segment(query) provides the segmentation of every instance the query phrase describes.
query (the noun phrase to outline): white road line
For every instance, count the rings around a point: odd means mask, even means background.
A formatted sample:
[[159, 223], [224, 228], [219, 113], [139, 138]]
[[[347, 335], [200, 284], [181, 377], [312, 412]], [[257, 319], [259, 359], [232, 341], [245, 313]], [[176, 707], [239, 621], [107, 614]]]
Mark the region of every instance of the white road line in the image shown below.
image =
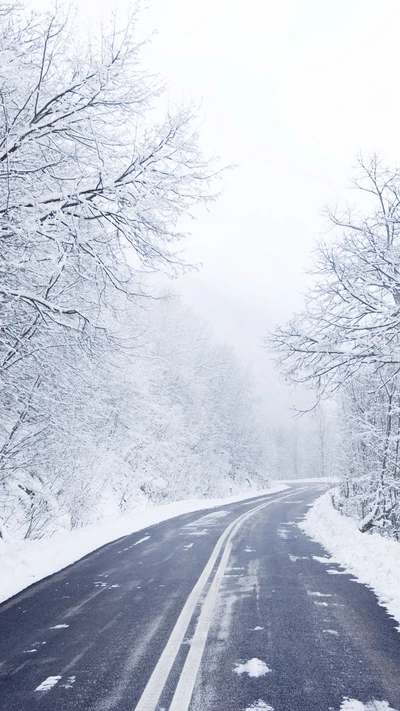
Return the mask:
[[149, 539], [150, 539], [151, 536], [149, 535], [143, 537], [134, 543], [133, 546], [135, 546]]
[[57, 684], [62, 677], [60, 676], [48, 676], [37, 688], [36, 686], [35, 691], [47, 691], [49, 690]]
[[192, 639], [190, 649], [181, 674], [170, 706], [169, 711], [181, 711], [186, 710], [189, 706], [207, 638], [209, 630], [213, 617], [214, 609], [220, 586], [227, 566], [231, 551], [233, 539], [241, 526], [248, 518], [261, 509], [269, 505], [274, 502], [267, 502], [253, 509], [242, 516], [236, 521], [227, 541], [222, 557], [210, 588], [208, 592], [200, 615], [197, 624], [195, 633]]
[[[280, 497], [263, 503], [238, 517], [228, 526], [220, 537], [206, 565], [188, 598], [180, 614], [167, 643], [134, 711], [153, 711], [157, 708], [159, 699], [186, 633], [188, 627], [205, 585], [211, 574], [216, 561], [221, 550], [229, 536], [229, 543], [240, 526], [248, 517], [260, 509], [278, 502], [282, 499], [295, 493], [291, 492]], [[215, 577], [208, 594], [195, 632], [203, 639], [202, 627], [199, 623], [211, 591], [218, 590], [229, 555], [230, 545], [223, 555]], [[202, 646], [197, 645], [196, 669], [198, 669], [204, 647], [211, 618], [211, 602], [206, 609], [210, 609], [210, 617]], [[197, 671], [189, 682], [190, 690], [189, 701], [192, 694]], [[185, 674], [187, 659], [182, 674]], [[185, 689], [185, 699], [187, 694]], [[173, 704], [176, 696], [175, 692]]]

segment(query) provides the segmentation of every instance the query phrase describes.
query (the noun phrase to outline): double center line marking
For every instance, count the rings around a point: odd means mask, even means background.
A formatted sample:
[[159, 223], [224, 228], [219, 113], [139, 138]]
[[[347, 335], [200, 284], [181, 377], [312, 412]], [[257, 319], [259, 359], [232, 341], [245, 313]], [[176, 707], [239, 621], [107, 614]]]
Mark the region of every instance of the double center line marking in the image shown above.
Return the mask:
[[[234, 537], [240, 528], [247, 519], [261, 509], [294, 495], [294, 492], [261, 504], [241, 515], [228, 525], [216, 544], [208, 561], [181, 612], [164, 649], [134, 711], [156, 711], [160, 697], [176, 658], [200, 598], [212, 572], [221, 550], [225, 546], [217, 569], [203, 604], [196, 626], [189, 651], [178, 681], [169, 711], [187, 711], [189, 706], [207, 638], [220, 585], [224, 575], [230, 554]], [[298, 495], [304, 489], [295, 491]]]

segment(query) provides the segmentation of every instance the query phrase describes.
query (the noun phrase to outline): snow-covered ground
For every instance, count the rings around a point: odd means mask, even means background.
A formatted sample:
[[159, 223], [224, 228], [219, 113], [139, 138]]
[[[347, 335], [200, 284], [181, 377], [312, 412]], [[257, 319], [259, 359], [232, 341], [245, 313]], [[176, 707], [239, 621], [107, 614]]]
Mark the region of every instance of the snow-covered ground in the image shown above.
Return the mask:
[[61, 532], [47, 539], [26, 541], [15, 543], [4, 543], [0, 538], [0, 603], [32, 584], [66, 567], [96, 549], [123, 536], [142, 530], [152, 525], [185, 513], [217, 507], [256, 496], [278, 492], [289, 488], [284, 484], [279, 483], [270, 488], [260, 491], [254, 491], [221, 499], [202, 499], [184, 500], [152, 508], [145, 511], [134, 511], [127, 515], [114, 516], [98, 524], [81, 528], [72, 532]]
[[324, 563], [335, 562], [339, 564], [361, 582], [372, 588], [382, 606], [386, 607], [389, 613], [400, 624], [400, 543], [384, 538], [377, 533], [360, 533], [356, 521], [341, 514], [333, 508], [329, 492], [327, 492], [315, 502], [304, 519], [299, 525], [307, 534], [322, 545], [332, 558], [322, 559]]

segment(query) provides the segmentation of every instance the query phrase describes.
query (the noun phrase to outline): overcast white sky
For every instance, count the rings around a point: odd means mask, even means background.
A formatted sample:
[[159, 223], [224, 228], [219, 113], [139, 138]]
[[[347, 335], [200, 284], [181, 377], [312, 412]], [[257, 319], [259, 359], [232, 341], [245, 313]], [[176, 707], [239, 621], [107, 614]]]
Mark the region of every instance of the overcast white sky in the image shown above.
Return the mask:
[[[166, 78], [170, 101], [193, 101], [201, 106], [201, 134], [205, 152], [219, 155], [225, 164], [234, 163], [239, 166], [226, 177], [223, 197], [192, 225], [193, 236], [187, 246], [188, 260], [204, 263], [200, 272], [184, 276], [177, 285], [187, 301], [210, 322], [218, 336], [233, 343], [244, 360], [254, 365], [268, 392], [275, 392], [265, 354], [259, 347], [260, 337], [277, 322], [282, 322], [301, 306], [311, 248], [326, 226], [322, 213], [323, 205], [346, 197], [344, 189], [349, 185], [357, 153], [382, 152], [390, 163], [399, 159], [400, 96], [398, 81], [400, 66], [400, 0], [198, 0], [147, 0], [148, 7], [143, 16], [143, 32], [159, 31], [145, 53], [145, 63]], [[98, 13], [101, 6], [106, 8], [112, 0], [81, 0], [80, 4]]]
[[276, 323], [286, 319], [301, 307], [312, 246], [327, 226], [321, 212], [325, 203], [356, 197], [347, 193], [357, 153], [382, 152], [390, 163], [399, 159], [400, 103], [398, 81], [400, 66], [400, 0], [181, 0], [150, 0], [146, 21], [159, 31], [146, 55], [147, 63], [166, 77], [170, 99], [201, 102], [202, 138], [206, 150], [220, 155], [224, 162], [239, 165], [225, 180], [224, 193], [219, 202], [197, 220], [188, 249], [189, 258], [204, 263], [200, 272], [183, 277], [178, 285], [187, 300], [206, 317], [220, 336], [234, 343], [242, 358], [254, 364], [259, 374], [263, 371], [265, 355], [259, 348], [260, 336]]
[[235, 320], [254, 324], [254, 338], [268, 325], [287, 316], [300, 305], [304, 280], [303, 272], [316, 236], [326, 227], [321, 212], [325, 202], [335, 200], [349, 183], [357, 152], [384, 151], [390, 161], [398, 157], [400, 114], [398, 75], [400, 67], [400, 3], [371, 0], [152, 0], [148, 20], [159, 29], [146, 60], [166, 76], [171, 97], [202, 102], [202, 136], [205, 147], [239, 166], [225, 180], [225, 192], [217, 205], [194, 226], [194, 237], [187, 251], [205, 264], [201, 272], [181, 282], [187, 296], [228, 332], [235, 331]]

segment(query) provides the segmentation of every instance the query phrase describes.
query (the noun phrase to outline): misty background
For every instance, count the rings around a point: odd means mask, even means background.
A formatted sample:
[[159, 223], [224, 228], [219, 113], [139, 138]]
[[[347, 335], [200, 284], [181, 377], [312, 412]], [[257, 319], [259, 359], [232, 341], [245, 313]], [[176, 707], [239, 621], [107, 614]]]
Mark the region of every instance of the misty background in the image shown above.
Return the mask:
[[[323, 207], [353, 202], [352, 182], [357, 156], [376, 153], [394, 163], [398, 158], [398, 129], [400, 105], [396, 84], [399, 61], [400, 6], [396, 0], [342, 0], [332, 3], [315, 0], [217, 0], [167, 0], [140, 2], [139, 34], [145, 43], [142, 63], [165, 83], [162, 108], [191, 103], [198, 116], [200, 142], [206, 155], [219, 156], [222, 165], [234, 167], [223, 175], [219, 200], [182, 225], [192, 236], [182, 245], [187, 261], [200, 267], [176, 280], [171, 287], [208, 322], [218, 339], [232, 344], [241, 360], [251, 368], [257, 379], [260, 397], [265, 400], [271, 419], [292, 420], [292, 406], [306, 408], [313, 404], [313, 396], [287, 387], [276, 372], [268, 354], [262, 347], [262, 337], [302, 308], [315, 242], [330, 230]], [[122, 18], [132, 10], [132, 3], [82, 0], [78, 10], [84, 32], [101, 22], [113, 10]], [[50, 7], [48, 0], [35, 0], [27, 4], [33, 7]]]
[[192, 235], [184, 248], [190, 262], [203, 264], [200, 270], [181, 277], [176, 286], [189, 304], [210, 323], [216, 335], [234, 345], [240, 357], [254, 369], [261, 394], [266, 398], [271, 415], [286, 419], [292, 416], [288, 408], [293, 404], [305, 405], [309, 400], [285, 388], [260, 345], [261, 336], [302, 308], [315, 241], [330, 228], [323, 214], [324, 205], [353, 201], [351, 182], [357, 155], [376, 153], [398, 159], [399, 96], [396, 87], [400, 53], [398, 38], [400, 27], [400, 7], [397, 1], [342, 0], [334, 3], [304, 0], [225, 0], [213, 1], [153, 0], [143, 15], [143, 36], [157, 29], [144, 54], [148, 67], [165, 77], [169, 102], [192, 101], [199, 109], [200, 136], [206, 152], [220, 156], [224, 165], [235, 164], [235, 168], [224, 176], [222, 196], [198, 220], [187, 225]]

